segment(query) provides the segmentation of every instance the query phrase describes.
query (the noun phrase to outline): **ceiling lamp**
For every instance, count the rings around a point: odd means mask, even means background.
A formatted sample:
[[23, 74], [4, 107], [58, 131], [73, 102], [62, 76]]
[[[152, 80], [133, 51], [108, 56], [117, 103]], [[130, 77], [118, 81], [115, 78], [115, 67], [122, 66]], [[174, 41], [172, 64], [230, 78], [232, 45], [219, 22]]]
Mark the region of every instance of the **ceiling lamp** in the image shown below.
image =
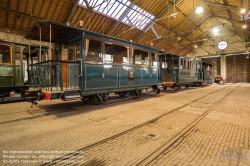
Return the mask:
[[196, 7], [196, 14], [200, 14], [203, 13], [203, 8], [202, 7], [198, 7], [197, 9]]
[[218, 31], [220, 31], [216, 28], [214, 29], [213, 30], [214, 35], [218, 34]]
[[242, 8], [240, 12], [242, 13], [240, 14], [244, 14], [246, 11], [246, 10], [244, 7], [243, 10]]
[[247, 26], [245, 23], [243, 26], [243, 28], [244, 30]]
[[195, 45], [194, 44], [194, 48], [197, 48], [199, 46]]

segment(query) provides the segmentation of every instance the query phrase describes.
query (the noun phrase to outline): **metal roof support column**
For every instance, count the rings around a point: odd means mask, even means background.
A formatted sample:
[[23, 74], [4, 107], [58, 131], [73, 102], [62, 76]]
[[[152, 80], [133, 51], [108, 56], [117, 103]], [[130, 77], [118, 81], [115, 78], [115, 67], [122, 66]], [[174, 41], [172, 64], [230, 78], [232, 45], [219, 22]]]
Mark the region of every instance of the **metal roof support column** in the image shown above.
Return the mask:
[[[50, 63], [50, 89], [51, 87], [50, 91], [52, 91], [52, 61]], [[51, 61], [52, 60], [51, 49], [51, 23], [50, 26], [50, 39], [49, 52], [49, 57], [51, 57]]]
[[40, 46], [39, 53], [39, 58], [38, 62], [41, 62], [41, 26], [39, 26], [39, 33], [40, 37], [39, 35], [40, 39], [40, 43], [39, 41]]

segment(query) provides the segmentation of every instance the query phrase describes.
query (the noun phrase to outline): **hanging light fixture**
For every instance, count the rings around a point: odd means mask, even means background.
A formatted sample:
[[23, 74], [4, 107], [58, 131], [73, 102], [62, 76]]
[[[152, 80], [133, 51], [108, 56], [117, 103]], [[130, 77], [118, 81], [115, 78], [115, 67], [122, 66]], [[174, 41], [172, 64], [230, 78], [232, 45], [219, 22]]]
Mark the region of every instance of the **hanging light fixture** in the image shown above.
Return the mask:
[[219, 30], [216, 28], [214, 28], [213, 31], [214, 35], [218, 34]]
[[248, 26], [245, 24], [242, 26], [243, 28], [244, 29]]
[[199, 7], [196, 8], [196, 14], [200, 14], [203, 13], [203, 8], [199, 6]]
[[246, 10], [244, 7], [243, 9], [241, 9], [240, 13], [243, 14], [247, 11]]

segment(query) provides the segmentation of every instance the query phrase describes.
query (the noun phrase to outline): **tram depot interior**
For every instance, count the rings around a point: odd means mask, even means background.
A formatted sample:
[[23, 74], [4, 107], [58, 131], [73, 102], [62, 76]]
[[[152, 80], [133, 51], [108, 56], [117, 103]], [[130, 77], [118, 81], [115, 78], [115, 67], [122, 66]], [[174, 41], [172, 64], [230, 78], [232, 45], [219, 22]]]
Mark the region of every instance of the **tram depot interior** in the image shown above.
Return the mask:
[[[87, 165], [233, 165], [250, 166], [250, 32], [250, 0], [0, 0], [0, 100], [0, 118], [1, 130], [0, 146], [1, 158], [0, 165], [52, 165], [56, 164]], [[179, 63], [178, 71], [182, 69], [198, 71], [204, 62], [204, 71], [210, 71], [208, 81], [191, 87], [190, 82], [196, 84], [200, 79], [192, 81], [194, 75], [190, 74], [183, 78], [191, 81], [177, 84], [167, 81], [167, 69]], [[69, 89], [82, 87], [80, 94], [81, 99], [74, 100], [75, 92]], [[64, 101], [67, 95], [73, 95], [73, 99]], [[176, 65], [169, 73], [175, 76]], [[38, 160], [36, 152], [44, 156]], [[20, 88], [25, 90], [20, 97]], [[216, 82], [215, 78], [219, 78], [223, 81]], [[18, 158], [17, 152], [24, 154]], [[51, 156], [54, 158], [45, 157], [46, 153]], [[97, 74], [100, 78], [94, 81]], [[5, 49], [10, 48], [7, 55]], [[111, 86], [117, 87], [110, 91]], [[223, 141], [218, 143], [217, 138]], [[72, 34], [70, 30], [77, 32]], [[175, 58], [181, 60], [175, 62]], [[86, 56], [92, 54], [97, 56]]]

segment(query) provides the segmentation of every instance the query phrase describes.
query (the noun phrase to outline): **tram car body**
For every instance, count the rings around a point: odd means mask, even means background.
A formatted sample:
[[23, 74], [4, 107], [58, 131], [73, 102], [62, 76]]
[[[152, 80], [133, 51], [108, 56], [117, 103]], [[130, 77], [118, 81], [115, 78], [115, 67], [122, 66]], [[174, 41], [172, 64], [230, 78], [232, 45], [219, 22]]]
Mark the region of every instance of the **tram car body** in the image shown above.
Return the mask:
[[26, 72], [25, 67], [27, 70], [27, 61], [24, 60], [27, 59], [27, 56], [24, 56], [25, 52], [24, 48], [26, 47], [26, 46], [22, 44], [9, 42], [5, 41], [0, 41], [0, 97], [3, 101], [4, 97], [10, 97], [10, 92], [18, 93], [22, 90], [27, 90], [29, 89], [29, 85], [25, 85], [28, 80], [28, 76]]
[[[31, 65], [32, 71], [33, 84], [37, 87], [43, 90], [46, 99], [61, 98], [66, 98], [70, 95], [73, 95], [74, 92], [79, 93], [83, 100], [92, 100], [98, 104], [104, 102], [108, 98], [108, 94], [112, 92], [119, 94], [121, 96], [125, 96], [128, 92], [134, 96], [138, 96], [141, 94], [141, 90], [151, 88], [157, 89], [158, 77], [157, 57], [158, 51], [151, 48], [125, 41], [83, 30], [78, 28], [67, 26], [63, 24], [47, 21], [35, 23], [26, 34], [26, 38], [30, 38], [40, 40], [39, 34], [41, 29], [41, 40], [55, 43], [55, 54], [53, 58], [48, 61], [44, 61]], [[49, 36], [50, 28], [53, 38]]]
[[[17, 93], [21, 93], [29, 89], [30, 85], [29, 84], [29, 63], [34, 63], [38, 61], [38, 46], [30, 45], [30, 46], [23, 44], [4, 41], [0, 41], [0, 97], [2, 100], [2, 102], [5, 97], [10, 97], [10, 92]], [[47, 48], [45, 47], [41, 47], [41, 52], [42, 54], [46, 54]], [[24, 98], [30, 96], [24, 95], [20, 96]]]
[[208, 63], [204, 62], [200, 62], [199, 64], [198, 73], [198, 82], [197, 80], [198, 85], [202, 86], [203, 85], [208, 85], [212, 84], [213, 75], [212, 70], [212, 65]]
[[198, 69], [199, 61], [195, 59], [191, 58], [183, 57], [176, 55], [168, 54], [162, 56], [162, 60], [163, 72], [162, 71], [164, 80], [163, 78], [162, 88], [165, 90], [168, 88], [177, 90], [184, 86], [187, 88], [194, 84], [194, 83], [198, 81]]

